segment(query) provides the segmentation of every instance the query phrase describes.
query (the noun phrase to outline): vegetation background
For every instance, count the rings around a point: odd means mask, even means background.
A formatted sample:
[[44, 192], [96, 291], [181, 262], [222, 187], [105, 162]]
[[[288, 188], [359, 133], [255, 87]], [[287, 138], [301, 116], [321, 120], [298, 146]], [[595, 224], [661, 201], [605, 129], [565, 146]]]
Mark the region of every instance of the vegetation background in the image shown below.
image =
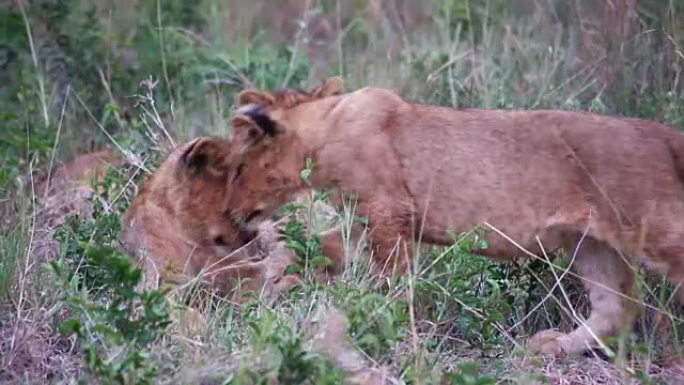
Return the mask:
[[[395, 384], [509, 384], [678, 383], [676, 365], [667, 359], [681, 350], [682, 314], [672, 303], [669, 285], [639, 271], [640, 315], [634, 331], [581, 358], [544, 360], [526, 355], [523, 343], [527, 335], [555, 324], [568, 331], [587, 313], [587, 299], [558, 254], [505, 266], [469, 254], [479, 243], [476, 232], [455, 235], [452, 248], [426, 248], [414, 275], [391, 282], [378, 282], [360, 256], [360, 245], [347, 244], [352, 263], [341, 279], [326, 288], [310, 283], [273, 303], [256, 299], [241, 306], [189, 286], [169, 292], [136, 289], [140, 273], [118, 249], [119, 218], [142, 182], [171, 146], [201, 134], [231, 135], [227, 124], [236, 92], [247, 85], [269, 88], [313, 86], [328, 75], [342, 75], [349, 90], [368, 85], [391, 87], [410, 101], [461, 107], [518, 108], [560, 108], [656, 119], [684, 129], [684, 0], [249, 0], [0, 0], [0, 382], [23, 384], [42, 383], [334, 384], [362, 382], [331, 357], [313, 348], [305, 329], [331, 305], [344, 311], [350, 326], [341, 333], [371, 366], [385, 369]], [[351, 222], [353, 205], [335, 213], [320, 209], [323, 196], [316, 194], [306, 203], [288, 206], [286, 241], [306, 262], [319, 260], [316, 232], [333, 221]], [[44, 188], [59, 163], [104, 147], [114, 148], [124, 162], [115, 162], [93, 189], [71, 189], [58, 196]], [[184, 305], [190, 296], [200, 303], [197, 322], [188, 322]]]

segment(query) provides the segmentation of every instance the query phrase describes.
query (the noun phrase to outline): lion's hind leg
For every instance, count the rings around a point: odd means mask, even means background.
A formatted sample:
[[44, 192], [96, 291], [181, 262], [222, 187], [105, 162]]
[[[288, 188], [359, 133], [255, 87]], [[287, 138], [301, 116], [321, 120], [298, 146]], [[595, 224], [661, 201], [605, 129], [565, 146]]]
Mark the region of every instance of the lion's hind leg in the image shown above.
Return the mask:
[[[528, 342], [528, 346], [533, 353], [539, 353], [549, 355], [581, 353], [597, 345], [598, 341], [616, 334], [622, 330], [631, 326], [633, 318], [633, 304], [632, 293], [634, 277], [634, 272], [628, 262], [615, 250], [603, 242], [589, 238], [583, 240], [581, 244], [577, 245], [577, 255], [573, 266], [581, 278], [589, 294], [592, 309], [589, 318], [581, 323], [575, 330], [567, 334], [551, 330], [542, 331], [532, 336]], [[575, 248], [567, 248], [572, 252]]]
[[647, 267], [666, 276], [677, 288], [680, 305], [684, 306], [684, 204], [677, 203], [672, 205], [664, 205], [667, 209], [659, 210], [655, 219], [648, 228], [647, 242], [642, 260]]

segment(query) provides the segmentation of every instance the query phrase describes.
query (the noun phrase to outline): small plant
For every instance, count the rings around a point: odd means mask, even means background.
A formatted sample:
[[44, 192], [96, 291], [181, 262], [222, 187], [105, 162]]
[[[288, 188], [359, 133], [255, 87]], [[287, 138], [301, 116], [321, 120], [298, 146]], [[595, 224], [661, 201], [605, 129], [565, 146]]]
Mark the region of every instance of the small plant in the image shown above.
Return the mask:
[[309, 234], [304, 223], [294, 215], [302, 209], [302, 205], [295, 203], [291, 203], [286, 206], [285, 210], [291, 214], [290, 218], [281, 233], [287, 247], [293, 251], [298, 258], [298, 264], [291, 265], [286, 273], [298, 273], [321, 266], [325, 266], [330, 264], [330, 259], [322, 255], [321, 250], [321, 240], [319, 235], [315, 234]]
[[394, 299], [380, 293], [361, 289], [355, 284], [338, 283], [338, 285], [331, 289], [336, 306], [344, 310], [349, 320], [349, 331], [355, 345], [371, 357], [382, 359], [396, 343], [406, 338], [405, 329], [409, 320], [408, 305], [404, 299]]
[[496, 323], [504, 320], [504, 314], [510, 311], [507, 303], [502, 300], [502, 292], [500, 282], [492, 278], [492, 274], [498, 266], [483, 258], [481, 259], [470, 255], [473, 245], [472, 237], [464, 235], [455, 242], [453, 248], [444, 250], [439, 254], [426, 259], [433, 262], [426, 274], [419, 276], [416, 286], [420, 298], [429, 299], [423, 302], [427, 305], [421, 309], [431, 314], [427, 317], [433, 319], [454, 319], [456, 325], [445, 325], [451, 333], [456, 333], [479, 348], [486, 350], [499, 347], [500, 340], [496, 331]]
[[503, 346], [503, 333], [507, 327], [526, 315], [531, 306], [541, 298], [544, 292], [535, 279], [525, 270], [544, 271], [540, 266], [541, 262], [533, 261], [506, 265], [473, 254], [476, 250], [488, 247], [481, 235], [480, 229], [475, 229], [469, 233], [454, 237], [453, 247], [433, 249], [425, 260], [427, 265], [418, 276], [416, 285], [418, 298], [422, 305], [419, 309], [421, 316], [439, 322], [445, 320], [442, 326], [446, 333], [455, 334], [470, 343], [484, 354], [496, 354]]
[[243, 359], [239, 369], [230, 375], [223, 383], [233, 385], [241, 385], [265, 383], [292, 384], [331, 385], [342, 383], [343, 376], [342, 371], [338, 368], [326, 357], [305, 348], [303, 339], [295, 330], [272, 309], [261, 307], [254, 307], [247, 310], [245, 316], [245, 327], [249, 330], [248, 335], [252, 353]]
[[56, 236], [62, 246], [59, 260], [49, 261], [46, 265], [53, 278], [66, 318], [60, 322], [59, 331], [63, 336], [74, 336], [91, 380], [96, 380], [104, 384], [149, 384], [158, 372], [157, 365], [151, 363], [149, 346], [165, 331], [170, 322], [168, 302], [162, 290], [145, 290], [138, 288], [143, 279], [143, 273], [128, 256], [118, 249], [117, 240], [120, 229], [119, 208], [107, 203], [112, 188], [120, 186], [116, 178], [108, 176], [98, 185], [100, 192], [91, 198], [93, 214], [89, 221], [72, 215], [58, 230]]
[[79, 273], [73, 266], [66, 263], [64, 258], [48, 263], [48, 269], [54, 277], [56, 287], [61, 293], [60, 298], [69, 317], [60, 324], [59, 329], [62, 334], [67, 336], [74, 335], [79, 344], [88, 372], [104, 384], [148, 384], [156, 373], [156, 368], [148, 364], [149, 351], [144, 349], [161, 334], [169, 323], [168, 305], [163, 292], [159, 290], [136, 290], [136, 286], [142, 281], [142, 271], [135, 267], [129, 258], [114, 248], [81, 244], [80, 252], [85, 263], [98, 271], [107, 273], [99, 276], [98, 287], [93, 287], [87, 280], [89, 276]]
[[[313, 205], [317, 202], [321, 202], [325, 200], [326, 194], [312, 190], [308, 204], [304, 204], [299, 202], [290, 202], [283, 206], [282, 212], [289, 218], [281, 232], [281, 234], [286, 246], [293, 251], [298, 258], [299, 263], [289, 267], [287, 273], [298, 273], [322, 266], [328, 266], [331, 262], [327, 256], [322, 255], [322, 242], [320, 236], [311, 230], [311, 226], [313, 214]], [[307, 157], [305, 167], [300, 173], [301, 179], [309, 186], [311, 186], [309, 178], [313, 169], [313, 163], [311, 159]], [[308, 226], [301, 218], [303, 214], [308, 220]]]

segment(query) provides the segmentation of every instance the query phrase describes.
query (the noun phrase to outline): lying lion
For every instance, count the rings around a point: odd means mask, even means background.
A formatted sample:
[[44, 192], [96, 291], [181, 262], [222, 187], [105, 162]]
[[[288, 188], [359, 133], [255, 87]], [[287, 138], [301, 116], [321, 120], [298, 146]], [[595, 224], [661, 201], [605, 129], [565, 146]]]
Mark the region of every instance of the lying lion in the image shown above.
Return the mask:
[[[238, 95], [238, 108], [233, 117], [234, 140], [230, 162], [221, 165], [230, 169], [230, 198], [225, 207], [242, 229], [252, 229], [284, 202], [310, 186], [317, 189], [335, 188], [358, 195], [357, 213], [368, 219], [376, 265], [404, 271], [411, 264], [403, 250], [412, 250], [413, 240], [442, 245], [453, 243], [450, 234], [465, 232], [481, 224], [489, 230], [484, 235], [488, 246], [479, 253], [504, 260], [527, 254], [564, 248], [572, 258], [571, 264], [588, 289], [593, 310], [589, 318], [569, 335], [549, 330], [540, 332], [528, 341], [532, 351], [547, 354], [580, 353], [599, 340], [631, 325], [633, 311], [631, 298], [635, 263], [640, 263], [665, 274], [673, 283], [684, 283], [684, 139], [674, 128], [645, 120], [609, 117], [584, 112], [458, 109], [407, 103], [390, 90], [367, 88], [341, 95], [341, 80], [333, 77], [309, 92], [289, 90], [274, 92], [246, 89]], [[338, 262], [340, 231], [327, 234], [323, 248]], [[307, 158], [312, 160], [313, 170], [306, 184], [299, 176]]]
[[183, 284], [201, 274], [202, 280], [226, 295], [232, 295], [239, 300], [246, 291], [274, 295], [297, 284], [299, 280], [294, 276], [284, 274], [285, 267], [295, 262], [291, 254], [277, 243], [272, 227], [262, 226], [258, 231], [245, 231], [234, 225], [228, 213], [220, 210], [225, 196], [227, 156], [230, 152], [230, 144], [222, 138], [199, 138], [176, 149], [145, 184], [124, 216], [121, 240], [128, 253], [142, 258], [145, 273], [146, 285], [169, 284]]

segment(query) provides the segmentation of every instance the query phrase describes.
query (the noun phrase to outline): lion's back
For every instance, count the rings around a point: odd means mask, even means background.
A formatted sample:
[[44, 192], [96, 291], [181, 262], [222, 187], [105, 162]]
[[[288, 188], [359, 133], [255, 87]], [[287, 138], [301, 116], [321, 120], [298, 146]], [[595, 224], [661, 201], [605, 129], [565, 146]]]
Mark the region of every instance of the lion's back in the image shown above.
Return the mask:
[[676, 133], [674, 129], [654, 122], [564, 111], [457, 110], [413, 105], [392, 134], [394, 147], [401, 162], [406, 184], [416, 202], [418, 211], [435, 220], [427, 224], [437, 230], [465, 223], [473, 225], [494, 219], [509, 223], [538, 223], [545, 214], [550, 218], [560, 212], [563, 216], [581, 218], [589, 211], [597, 211], [613, 217], [615, 205], [633, 218], [645, 215], [649, 201], [666, 201], [681, 200], [683, 192], [670, 142]]

